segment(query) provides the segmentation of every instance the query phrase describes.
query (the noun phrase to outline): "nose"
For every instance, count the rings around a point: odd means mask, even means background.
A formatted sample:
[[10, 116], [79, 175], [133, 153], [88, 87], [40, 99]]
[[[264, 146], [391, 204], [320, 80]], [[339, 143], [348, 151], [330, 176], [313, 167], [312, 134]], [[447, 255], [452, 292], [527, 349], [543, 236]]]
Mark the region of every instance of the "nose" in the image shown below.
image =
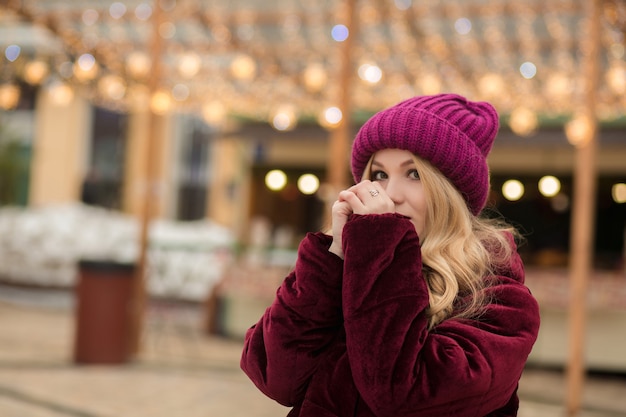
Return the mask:
[[383, 186], [387, 194], [394, 203], [396, 205], [401, 204], [404, 199], [404, 192], [402, 188], [402, 184], [400, 180], [391, 178], [384, 182]]

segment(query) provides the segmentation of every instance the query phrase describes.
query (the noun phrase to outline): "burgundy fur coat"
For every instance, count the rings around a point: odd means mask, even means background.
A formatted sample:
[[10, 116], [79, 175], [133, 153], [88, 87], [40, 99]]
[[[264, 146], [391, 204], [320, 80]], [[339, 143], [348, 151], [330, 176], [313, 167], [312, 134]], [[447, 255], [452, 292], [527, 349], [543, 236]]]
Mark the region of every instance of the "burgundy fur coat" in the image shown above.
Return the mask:
[[257, 324], [247, 331], [241, 362], [242, 369], [262, 392], [285, 406], [293, 407], [288, 416], [311, 417], [366, 417], [516, 416], [518, 407], [517, 386], [525, 363], [537, 336], [539, 325], [538, 305], [524, 283], [523, 264], [516, 254], [507, 271], [500, 271], [495, 284], [487, 289], [492, 300], [479, 321], [449, 319], [429, 331], [425, 311], [428, 305], [427, 287], [423, 278], [419, 239], [409, 219], [393, 214], [378, 215], [352, 216], [343, 230], [344, 261], [328, 251], [332, 238], [320, 233], [310, 234], [301, 242], [295, 268], [278, 289], [276, 298]]

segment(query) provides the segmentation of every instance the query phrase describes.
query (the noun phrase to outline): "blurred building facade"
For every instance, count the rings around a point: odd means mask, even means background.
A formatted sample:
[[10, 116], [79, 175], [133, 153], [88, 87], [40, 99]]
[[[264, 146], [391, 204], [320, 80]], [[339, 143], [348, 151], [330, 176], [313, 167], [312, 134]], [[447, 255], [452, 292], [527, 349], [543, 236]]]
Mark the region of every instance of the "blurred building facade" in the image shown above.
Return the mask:
[[[450, 91], [493, 103], [502, 115], [502, 128], [491, 158], [495, 207], [527, 232], [529, 257], [538, 263], [563, 265], [568, 248], [569, 218], [576, 143], [586, 136], [590, 123], [580, 114], [587, 101], [586, 50], [598, 48], [595, 106], [600, 129], [599, 138], [596, 252], [601, 266], [623, 268], [626, 119], [626, 4], [615, 0], [599, 0], [601, 23], [599, 37], [586, 33], [587, 6], [574, 0], [416, 2], [405, 0], [381, 3], [373, 0], [316, 2], [239, 0], [234, 2], [157, 0], [65, 2], [10, 1], [0, 4], [0, 46], [3, 52], [0, 83], [1, 142], [12, 143], [4, 176], [5, 200], [33, 206], [79, 200], [145, 217], [145, 199], [151, 201], [154, 216], [185, 220], [207, 216], [234, 230], [244, 243], [251, 220], [268, 218], [274, 230], [292, 229], [293, 243], [305, 232], [324, 227], [324, 207], [335, 197], [338, 176], [345, 187], [349, 184], [348, 155], [338, 155], [331, 143], [340, 143], [348, 152], [350, 138], [369, 114], [413, 95]], [[288, 181], [274, 190], [267, 189], [264, 175], [279, 168]], [[557, 181], [555, 194], [538, 192], [537, 182], [545, 176]], [[314, 190], [303, 193], [296, 183], [302, 174], [314, 174]], [[347, 126], [338, 140], [338, 126]]]
[[[326, 205], [334, 197], [326, 185], [329, 131], [313, 123], [301, 124], [291, 131], [281, 132], [266, 123], [246, 121], [232, 125], [228, 131], [216, 129], [199, 118], [183, 113], [157, 117], [158, 137], [156, 192], [156, 217], [180, 220], [193, 220], [207, 217], [235, 231], [246, 245], [251, 224], [257, 218], [267, 219], [273, 230], [291, 229], [293, 238], [288, 246], [293, 247], [304, 233], [324, 228]], [[139, 216], [142, 199], [146, 197], [145, 156], [146, 130], [141, 128], [148, 116], [147, 111], [127, 114], [96, 107], [77, 95], [67, 104], [56, 104], [42, 88], [22, 95], [23, 105], [2, 114], [3, 129], [19, 139], [27, 168], [15, 180], [18, 191], [14, 203], [31, 206], [39, 206], [81, 201]], [[501, 129], [490, 159], [492, 182], [491, 206], [520, 227], [529, 240], [522, 249], [531, 263], [546, 266], [566, 266], [569, 241], [570, 211], [575, 149], [569, 144], [562, 126], [545, 126], [530, 136], [520, 137], [505, 125]], [[616, 185], [626, 181], [626, 128], [618, 124], [601, 126], [599, 137], [596, 249], [597, 266], [606, 269], [623, 269], [624, 233], [626, 210], [615, 194]], [[314, 174], [322, 185], [310, 195], [298, 189], [297, 179], [304, 174]], [[287, 182], [279, 191], [268, 188], [265, 179], [268, 172], [279, 169], [286, 174]], [[543, 195], [539, 187], [540, 179], [547, 176], [556, 177], [560, 188], [552, 195]], [[519, 200], [505, 196], [505, 182], [518, 179], [524, 188]], [[355, 120], [352, 131], [356, 131], [363, 120]]]

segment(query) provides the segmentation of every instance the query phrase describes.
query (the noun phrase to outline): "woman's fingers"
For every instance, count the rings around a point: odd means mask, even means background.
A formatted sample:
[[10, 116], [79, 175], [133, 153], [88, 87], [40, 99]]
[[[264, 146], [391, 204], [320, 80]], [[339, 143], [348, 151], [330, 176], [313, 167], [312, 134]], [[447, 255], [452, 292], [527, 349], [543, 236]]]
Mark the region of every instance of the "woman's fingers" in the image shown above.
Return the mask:
[[349, 204], [355, 214], [377, 214], [391, 212], [395, 211], [393, 202], [386, 193], [382, 187], [377, 183], [366, 180], [351, 187], [347, 190], [340, 192], [339, 197], [340, 201], [345, 201]]

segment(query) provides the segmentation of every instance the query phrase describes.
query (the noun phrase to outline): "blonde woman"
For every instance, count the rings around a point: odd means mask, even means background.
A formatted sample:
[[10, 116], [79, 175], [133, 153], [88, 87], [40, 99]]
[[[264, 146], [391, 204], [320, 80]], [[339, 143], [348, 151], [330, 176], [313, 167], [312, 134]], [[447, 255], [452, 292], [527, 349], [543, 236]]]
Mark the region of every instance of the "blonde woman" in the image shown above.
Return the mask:
[[289, 416], [311, 417], [376, 416], [516, 416], [518, 408], [517, 386], [540, 326], [537, 303], [525, 286], [523, 267], [514, 243], [514, 229], [480, 216], [489, 192], [489, 173], [486, 159], [498, 131], [498, 114], [489, 103], [473, 102], [454, 94], [415, 97], [375, 114], [358, 132], [352, 147], [352, 172], [357, 185], [340, 192], [332, 210], [332, 232], [308, 234], [300, 245], [296, 267], [279, 288], [275, 301], [247, 333], [240, 366], [263, 393], [290, 408]]

